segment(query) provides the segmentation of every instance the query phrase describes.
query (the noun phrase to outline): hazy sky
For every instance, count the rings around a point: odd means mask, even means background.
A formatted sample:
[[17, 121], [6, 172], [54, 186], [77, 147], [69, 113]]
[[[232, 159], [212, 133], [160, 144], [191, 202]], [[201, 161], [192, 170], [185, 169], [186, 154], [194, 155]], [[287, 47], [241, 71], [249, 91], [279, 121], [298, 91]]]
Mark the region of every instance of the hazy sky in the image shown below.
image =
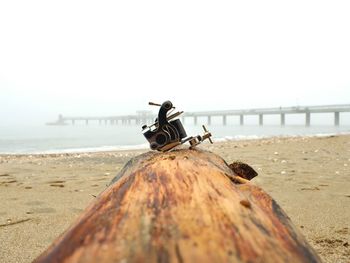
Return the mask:
[[148, 108], [147, 101], [161, 102], [166, 99], [171, 99], [177, 107], [186, 110], [235, 109], [240, 108], [319, 104], [350, 103], [350, 1], [344, 1], [136, 1], [21, 1], [9, 0], [0, 2], [0, 118], [2, 122], [37, 121], [43, 122], [55, 119], [58, 113], [69, 115], [111, 115], [129, 113]]

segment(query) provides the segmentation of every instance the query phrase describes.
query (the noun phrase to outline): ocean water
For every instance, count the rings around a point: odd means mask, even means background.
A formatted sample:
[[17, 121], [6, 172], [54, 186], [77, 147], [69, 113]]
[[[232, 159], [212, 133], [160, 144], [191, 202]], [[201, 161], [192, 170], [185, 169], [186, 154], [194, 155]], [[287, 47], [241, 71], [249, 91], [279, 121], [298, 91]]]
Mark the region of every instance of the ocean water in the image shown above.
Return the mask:
[[[132, 125], [128, 126], [116, 125], [89, 125], [87, 126], [83, 125], [51, 126], [42, 125], [34, 126], [0, 126], [0, 154], [25, 154], [48, 153], [77, 152], [88, 152], [127, 149], [148, 148], [148, 143], [142, 134], [140, 126]], [[251, 139], [276, 136], [321, 136], [335, 134], [350, 133], [350, 125], [336, 127], [331, 125], [315, 126], [306, 127], [302, 125], [294, 125], [282, 127], [278, 125], [270, 125], [262, 126], [248, 125], [244, 126], [234, 125], [222, 126], [224, 125], [213, 125], [207, 127], [213, 135], [214, 141]], [[185, 125], [187, 135], [195, 135], [202, 134], [202, 129], [200, 125], [196, 126], [192, 124]]]

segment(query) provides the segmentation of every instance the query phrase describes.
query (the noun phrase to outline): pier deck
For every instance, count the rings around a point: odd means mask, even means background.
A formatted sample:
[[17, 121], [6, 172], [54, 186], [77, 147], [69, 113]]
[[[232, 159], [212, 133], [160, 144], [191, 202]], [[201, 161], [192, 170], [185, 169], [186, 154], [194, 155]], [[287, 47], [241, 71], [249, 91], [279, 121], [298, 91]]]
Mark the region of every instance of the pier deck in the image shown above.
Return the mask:
[[[195, 124], [197, 124], [198, 117], [207, 117], [207, 125], [211, 125], [211, 118], [221, 116], [223, 125], [227, 125], [227, 116], [240, 116], [240, 125], [244, 125], [244, 116], [253, 115], [259, 116], [259, 125], [264, 125], [264, 115], [280, 115], [280, 123], [282, 126], [286, 125], [285, 115], [290, 114], [305, 114], [305, 126], [310, 126], [311, 122], [311, 114], [318, 113], [334, 113], [334, 126], [340, 126], [340, 113], [350, 112], [350, 104], [342, 104], [340, 105], [303, 106], [288, 107], [266, 108], [245, 109], [239, 110], [204, 111], [192, 112], [186, 112], [182, 115], [182, 119], [193, 118]], [[141, 124], [152, 123], [156, 117], [151, 111], [140, 111], [133, 115], [102, 116], [93, 117], [81, 116], [67, 116], [59, 115], [58, 120], [50, 125], [65, 125], [68, 123], [74, 124], [79, 121], [83, 121], [87, 125], [92, 121], [100, 122], [98, 124], [109, 124], [114, 125], [118, 124], [127, 125], [132, 123], [137, 124]]]

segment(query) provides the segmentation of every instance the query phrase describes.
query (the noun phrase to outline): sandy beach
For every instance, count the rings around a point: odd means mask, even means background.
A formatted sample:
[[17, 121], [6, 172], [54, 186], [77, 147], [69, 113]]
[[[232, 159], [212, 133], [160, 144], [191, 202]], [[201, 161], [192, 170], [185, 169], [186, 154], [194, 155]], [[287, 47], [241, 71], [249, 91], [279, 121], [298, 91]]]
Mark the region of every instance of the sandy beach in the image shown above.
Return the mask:
[[[325, 262], [350, 262], [350, 134], [341, 136], [274, 138], [254, 140], [220, 142], [212, 145], [204, 144], [199, 147], [217, 153], [229, 163], [238, 160], [246, 162], [260, 174], [251, 182], [260, 186], [276, 200]], [[88, 205], [106, 186], [130, 158], [147, 150], [67, 154], [33, 155], [0, 155], [0, 262], [14, 263], [31, 262], [65, 230], [69, 227]]]

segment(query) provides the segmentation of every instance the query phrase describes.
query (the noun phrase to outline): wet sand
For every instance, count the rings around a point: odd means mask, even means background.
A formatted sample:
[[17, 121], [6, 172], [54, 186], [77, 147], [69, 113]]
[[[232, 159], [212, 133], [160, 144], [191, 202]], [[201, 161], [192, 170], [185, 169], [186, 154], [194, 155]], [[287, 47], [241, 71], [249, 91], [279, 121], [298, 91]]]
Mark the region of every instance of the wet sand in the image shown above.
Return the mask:
[[[325, 262], [350, 262], [350, 134], [341, 136], [278, 138], [256, 140], [223, 142], [212, 145], [204, 144], [200, 147], [217, 153], [228, 162], [239, 160], [250, 164], [260, 175], [251, 181], [260, 186], [278, 202]], [[0, 155], [0, 262], [30, 262], [37, 256], [82, 213], [87, 206], [106, 186], [130, 158], [145, 151], [128, 151], [92, 153], [39, 155]]]

